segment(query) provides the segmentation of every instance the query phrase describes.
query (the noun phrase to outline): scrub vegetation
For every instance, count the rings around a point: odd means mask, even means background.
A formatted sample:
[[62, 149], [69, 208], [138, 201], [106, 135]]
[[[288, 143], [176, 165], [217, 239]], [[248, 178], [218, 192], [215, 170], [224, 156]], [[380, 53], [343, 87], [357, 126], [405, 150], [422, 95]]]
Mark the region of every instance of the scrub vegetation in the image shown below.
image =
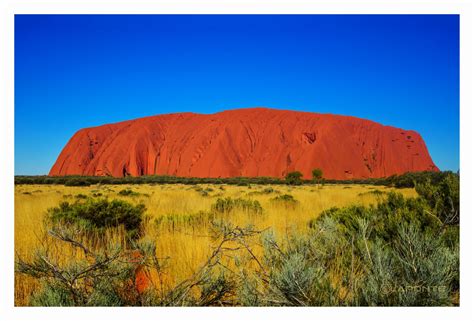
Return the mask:
[[18, 179], [15, 188], [15, 305], [20, 306], [454, 306], [459, 305], [459, 175], [452, 173], [428, 173], [408, 174], [387, 184], [332, 184], [317, 174], [311, 182], [258, 184], [251, 180], [213, 183], [149, 182], [111, 184], [83, 178], [74, 178], [82, 183], [66, 181], [37, 184]]

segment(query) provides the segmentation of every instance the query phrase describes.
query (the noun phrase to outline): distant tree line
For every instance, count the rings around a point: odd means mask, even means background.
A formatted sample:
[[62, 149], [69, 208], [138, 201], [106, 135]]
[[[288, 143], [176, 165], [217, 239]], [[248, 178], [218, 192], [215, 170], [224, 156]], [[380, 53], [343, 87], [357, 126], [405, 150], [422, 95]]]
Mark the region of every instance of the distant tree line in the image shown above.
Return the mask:
[[448, 175], [460, 175], [451, 171], [437, 172], [428, 171], [416, 172], [411, 172], [400, 175], [394, 175], [383, 178], [372, 178], [341, 180], [323, 178], [323, 172], [319, 169], [312, 170], [312, 179], [303, 179], [303, 174], [298, 171], [288, 173], [284, 179], [272, 177], [241, 177], [219, 178], [207, 178], [185, 177], [158, 175], [133, 177], [129, 176], [125, 177], [95, 176], [15, 176], [15, 184], [46, 184], [72, 186], [87, 186], [95, 184], [111, 184], [115, 185], [126, 184], [185, 184], [189, 185], [202, 184], [224, 184], [244, 186], [255, 184], [307, 185], [324, 183], [327, 184], [354, 184], [381, 185], [390, 186], [398, 188], [409, 187], [414, 187], [418, 183], [425, 183], [429, 182], [436, 184], [441, 181]]

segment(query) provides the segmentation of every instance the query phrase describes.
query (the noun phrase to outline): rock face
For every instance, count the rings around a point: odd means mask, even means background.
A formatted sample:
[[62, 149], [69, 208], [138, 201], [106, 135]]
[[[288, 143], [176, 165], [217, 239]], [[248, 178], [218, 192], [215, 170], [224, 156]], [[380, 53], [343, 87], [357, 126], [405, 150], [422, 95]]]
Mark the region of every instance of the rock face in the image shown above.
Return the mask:
[[368, 178], [382, 177], [413, 171], [431, 170], [438, 171], [430, 156], [423, 140], [417, 132], [400, 129], [353, 117], [260, 108], [250, 108], [226, 111], [214, 114], [179, 113], [154, 116], [79, 130], [65, 146], [49, 174], [53, 176], [75, 175], [112, 176], [169, 175], [191, 177], [212, 177], [259, 176], [282, 177], [291, 171], [300, 171], [309, 179], [313, 168], [322, 168], [324, 178], [335, 179]]

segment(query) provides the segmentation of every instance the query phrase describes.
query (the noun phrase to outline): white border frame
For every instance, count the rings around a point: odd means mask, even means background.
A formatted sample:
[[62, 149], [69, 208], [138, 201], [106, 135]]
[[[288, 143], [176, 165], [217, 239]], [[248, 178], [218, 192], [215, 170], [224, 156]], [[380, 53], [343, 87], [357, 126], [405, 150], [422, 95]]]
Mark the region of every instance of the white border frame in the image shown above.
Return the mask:
[[[1, 220], [0, 231], [0, 319], [9, 321], [20, 320], [128, 320], [132, 319], [149, 320], [164, 319], [239, 320], [275, 319], [292, 320], [381, 320], [470, 320], [474, 320], [473, 297], [473, 255], [472, 250], [474, 205], [466, 198], [473, 189], [474, 174], [471, 167], [474, 162], [473, 151], [469, 149], [466, 143], [473, 135], [473, 61], [473, 7], [471, 1], [445, 0], [408, 1], [404, 0], [329, 1], [275, 0], [270, 1], [254, 0], [230, 1], [208, 0], [204, 1], [178, 0], [133, 1], [129, 0], [71, 0], [33, 0], [25, 1], [1, 0], [0, 5], [0, 148], [0, 172], [2, 176], [0, 187]], [[317, 308], [135, 308], [46, 308], [14, 307], [14, 117], [14, 14], [205, 14], [400, 14], [460, 14], [461, 44], [460, 48], [461, 62], [460, 82], [461, 124], [461, 213], [461, 284], [460, 307], [398, 308], [394, 307], [358, 308]]]

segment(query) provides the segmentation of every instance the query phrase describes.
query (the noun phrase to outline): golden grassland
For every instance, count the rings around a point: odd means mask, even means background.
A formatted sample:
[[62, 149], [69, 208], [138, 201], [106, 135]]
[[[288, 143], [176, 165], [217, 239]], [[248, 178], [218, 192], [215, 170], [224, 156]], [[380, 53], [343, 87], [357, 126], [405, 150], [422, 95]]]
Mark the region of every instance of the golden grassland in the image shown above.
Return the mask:
[[[209, 225], [202, 213], [208, 211], [218, 198], [228, 197], [258, 200], [264, 209], [262, 214], [251, 213], [241, 210], [232, 211], [229, 218], [234, 225], [243, 226], [251, 224], [260, 230], [271, 228], [277, 236], [284, 237], [288, 231], [303, 233], [307, 231], [309, 221], [317, 217], [324, 210], [335, 206], [339, 207], [357, 204], [366, 205], [375, 203], [383, 194], [372, 193], [376, 190], [386, 192], [393, 189], [382, 186], [354, 185], [296, 186], [276, 185], [257, 185], [247, 186], [203, 184], [193, 185], [94, 185], [87, 187], [72, 187], [57, 185], [15, 185], [15, 254], [27, 259], [47, 240], [43, 222], [48, 208], [54, 207], [63, 201], [74, 202], [80, 194], [91, 197], [107, 197], [111, 199], [122, 199], [134, 203], [144, 203], [147, 209], [146, 213], [149, 218], [146, 222], [144, 230], [145, 237], [150, 238], [157, 243], [157, 256], [164, 258], [169, 257], [165, 276], [160, 276], [160, 281], [172, 285], [192, 275], [206, 260], [212, 252], [213, 243], [209, 236]], [[15, 275], [15, 304], [19, 306], [28, 304], [28, 297], [38, 286], [37, 281], [22, 275]], [[284, 203], [272, 201], [277, 195], [290, 194], [299, 202], [295, 207]], [[122, 244], [124, 232], [116, 231], [107, 237]], [[416, 196], [415, 189], [396, 189], [405, 196]], [[138, 194], [126, 196], [119, 195], [120, 190], [129, 189]], [[56, 247], [57, 255], [63, 255], [69, 249]]]

